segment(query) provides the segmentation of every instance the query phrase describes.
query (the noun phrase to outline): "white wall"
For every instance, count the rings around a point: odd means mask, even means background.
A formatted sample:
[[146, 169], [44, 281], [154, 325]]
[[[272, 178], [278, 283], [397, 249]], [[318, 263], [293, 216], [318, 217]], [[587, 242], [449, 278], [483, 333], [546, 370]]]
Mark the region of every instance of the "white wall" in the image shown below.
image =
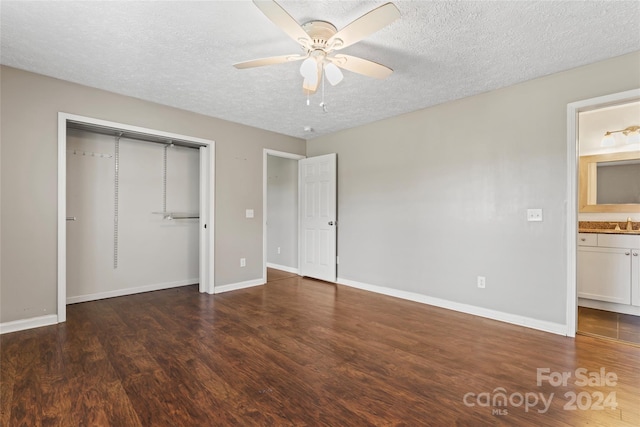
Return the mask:
[[[303, 140], [88, 87], [2, 66], [0, 70], [0, 121], [1, 156], [0, 175], [2, 199], [0, 217], [2, 267], [0, 281], [0, 323], [56, 314], [57, 288], [57, 137], [58, 112], [62, 112], [212, 140], [216, 142], [215, 194], [215, 286], [260, 281], [263, 274], [262, 185], [263, 152], [265, 148], [304, 155], [306, 148]], [[245, 219], [246, 208], [255, 209], [255, 219]], [[242, 268], [238, 265], [241, 257], [247, 258], [247, 266]]]
[[[69, 129], [67, 136], [67, 212], [78, 219], [67, 223], [67, 302], [84, 301], [124, 293], [198, 283], [199, 249], [198, 219], [190, 219], [169, 221], [154, 212], [163, 211], [163, 181], [164, 145], [122, 138], [119, 143], [118, 266], [114, 269], [114, 197], [115, 137]], [[167, 148], [167, 211], [199, 214], [199, 153], [197, 149], [176, 146]]]
[[294, 269], [298, 268], [298, 168], [298, 160], [268, 155], [267, 160], [267, 263]]
[[[567, 103], [640, 87], [640, 52], [627, 55], [359, 127], [307, 141], [307, 156], [336, 152], [338, 156], [338, 246], [340, 279], [379, 287], [521, 317], [522, 322], [546, 322], [559, 327], [566, 323], [567, 235], [578, 230], [566, 230], [566, 205], [577, 201], [567, 199]], [[527, 208], [543, 208], [543, 222], [526, 222]], [[486, 276], [486, 289], [479, 289], [475, 281], [478, 275]]]

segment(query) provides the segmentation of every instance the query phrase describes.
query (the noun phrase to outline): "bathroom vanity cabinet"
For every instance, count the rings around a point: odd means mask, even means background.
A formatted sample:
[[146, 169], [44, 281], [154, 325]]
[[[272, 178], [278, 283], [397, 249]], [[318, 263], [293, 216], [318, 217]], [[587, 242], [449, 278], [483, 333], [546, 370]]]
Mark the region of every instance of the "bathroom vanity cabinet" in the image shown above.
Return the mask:
[[606, 307], [593, 307], [631, 313], [638, 311], [632, 307], [640, 307], [640, 234], [623, 234], [579, 233], [578, 240], [578, 270], [577, 274], [578, 296], [585, 299], [613, 303]]

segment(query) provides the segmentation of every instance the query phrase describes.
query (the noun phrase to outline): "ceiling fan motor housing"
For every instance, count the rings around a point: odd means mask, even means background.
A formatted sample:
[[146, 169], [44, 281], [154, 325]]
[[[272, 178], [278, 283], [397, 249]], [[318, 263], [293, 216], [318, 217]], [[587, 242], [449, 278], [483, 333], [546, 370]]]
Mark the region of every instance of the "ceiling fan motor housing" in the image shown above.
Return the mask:
[[309, 46], [310, 50], [319, 49], [326, 49], [328, 40], [337, 33], [337, 28], [332, 24], [326, 21], [310, 21], [302, 25], [303, 30], [308, 34], [311, 40], [311, 46]]

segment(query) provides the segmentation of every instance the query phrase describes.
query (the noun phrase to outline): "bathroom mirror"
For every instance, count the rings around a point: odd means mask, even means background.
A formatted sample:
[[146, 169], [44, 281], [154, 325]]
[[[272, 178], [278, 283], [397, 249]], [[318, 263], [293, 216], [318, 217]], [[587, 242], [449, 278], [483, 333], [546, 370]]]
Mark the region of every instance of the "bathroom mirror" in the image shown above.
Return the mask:
[[585, 156], [581, 156], [579, 162], [579, 212], [622, 212], [627, 213], [640, 212], [640, 152], [635, 151]]

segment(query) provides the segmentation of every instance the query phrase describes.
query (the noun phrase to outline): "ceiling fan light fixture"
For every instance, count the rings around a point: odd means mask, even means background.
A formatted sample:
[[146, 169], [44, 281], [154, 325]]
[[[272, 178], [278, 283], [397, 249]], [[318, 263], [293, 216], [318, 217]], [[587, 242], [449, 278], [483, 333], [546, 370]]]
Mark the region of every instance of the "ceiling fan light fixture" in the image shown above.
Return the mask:
[[303, 83], [303, 89], [307, 91], [310, 93], [315, 92], [316, 89], [318, 85], [318, 77], [316, 73], [314, 76], [313, 76], [309, 79], [305, 77]]
[[304, 77], [305, 81], [317, 81], [317, 62], [313, 57], [309, 57], [302, 62], [300, 69], [300, 74]]
[[332, 86], [336, 85], [342, 81], [344, 76], [340, 69], [333, 63], [328, 63], [324, 65], [324, 73], [327, 79]]
[[340, 68], [369, 77], [384, 78], [390, 75], [394, 70], [381, 64], [361, 58], [347, 55], [332, 55], [337, 51], [359, 42], [366, 37], [382, 29], [400, 17], [399, 9], [392, 3], [387, 3], [375, 8], [356, 19], [339, 30], [330, 22], [319, 20], [309, 21], [301, 25], [283, 8], [275, 0], [254, 0], [254, 4], [261, 10], [264, 15], [302, 47], [305, 54], [297, 55], [285, 55], [251, 60], [233, 64], [238, 69], [252, 68], [295, 61], [303, 61], [299, 71], [303, 78], [303, 93], [307, 95], [307, 104], [309, 104], [309, 96], [316, 92], [321, 82], [324, 95], [324, 74], [331, 85], [339, 84], [344, 77]]

